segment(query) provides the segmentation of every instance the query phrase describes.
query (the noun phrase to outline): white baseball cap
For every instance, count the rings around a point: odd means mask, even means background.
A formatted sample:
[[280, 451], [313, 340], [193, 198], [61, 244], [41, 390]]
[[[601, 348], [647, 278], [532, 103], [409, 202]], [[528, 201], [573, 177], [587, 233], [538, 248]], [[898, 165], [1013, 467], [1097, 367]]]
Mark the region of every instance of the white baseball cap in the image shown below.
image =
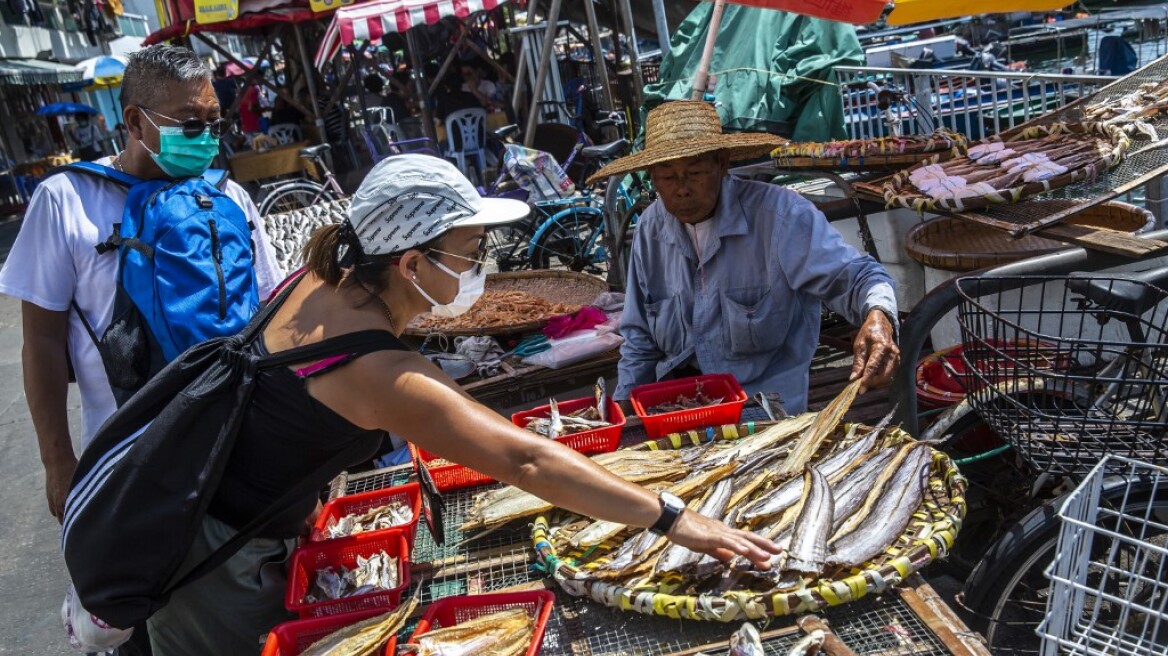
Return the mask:
[[400, 252], [427, 242], [456, 227], [496, 225], [513, 222], [528, 215], [530, 208], [526, 203], [513, 199], [483, 198], [468, 179], [450, 162], [433, 156], [417, 154], [405, 154], [387, 158], [372, 168], [352, 198], [348, 213], [348, 220], [358, 237], [363, 251], [370, 256]]

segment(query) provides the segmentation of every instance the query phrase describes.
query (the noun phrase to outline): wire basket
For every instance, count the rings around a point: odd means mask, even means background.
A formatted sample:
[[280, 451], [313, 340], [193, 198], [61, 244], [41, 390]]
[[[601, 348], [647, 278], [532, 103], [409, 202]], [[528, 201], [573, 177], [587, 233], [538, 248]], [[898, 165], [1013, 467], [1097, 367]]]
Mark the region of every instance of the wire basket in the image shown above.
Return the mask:
[[[1168, 469], [1129, 459], [1108, 455], [1095, 467], [1079, 487], [1067, 497], [1058, 513], [1062, 526], [1056, 554], [1047, 574], [1052, 583], [1045, 619], [1037, 630], [1043, 641], [1043, 654], [1121, 655], [1168, 655]], [[1107, 499], [1119, 500], [1117, 504], [1108, 504]]]
[[971, 405], [991, 428], [1010, 442], [1035, 471], [1062, 474], [1085, 474], [1108, 453], [1160, 464], [1168, 463], [1168, 444], [1165, 439], [1168, 417], [1168, 333], [1164, 303], [1142, 312], [1131, 312], [1114, 303], [1110, 310], [1084, 298], [1083, 289], [1089, 279], [1092, 299], [1115, 292], [1146, 293], [1158, 303], [1168, 292], [1137, 280], [1121, 277], [1034, 276], [1030, 277], [967, 277], [956, 282], [960, 300], [958, 318], [963, 338], [964, 383]]

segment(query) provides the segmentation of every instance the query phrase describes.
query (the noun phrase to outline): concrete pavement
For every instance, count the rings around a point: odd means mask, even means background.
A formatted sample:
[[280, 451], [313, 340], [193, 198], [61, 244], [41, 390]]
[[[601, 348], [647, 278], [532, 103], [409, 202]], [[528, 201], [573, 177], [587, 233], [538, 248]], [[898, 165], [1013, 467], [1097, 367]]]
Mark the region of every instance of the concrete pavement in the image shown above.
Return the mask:
[[[40, 655], [59, 656], [81, 654], [70, 647], [60, 621], [60, 610], [66, 585], [64, 566], [59, 547], [59, 525], [48, 512], [44, 490], [44, 475], [22, 385], [20, 302], [6, 296], [0, 296], [0, 528], [0, 610], [0, 655]], [[5, 258], [19, 229], [20, 221], [10, 221], [0, 225], [0, 262]], [[72, 385], [68, 404], [71, 429], [79, 449], [80, 421], [80, 397]]]

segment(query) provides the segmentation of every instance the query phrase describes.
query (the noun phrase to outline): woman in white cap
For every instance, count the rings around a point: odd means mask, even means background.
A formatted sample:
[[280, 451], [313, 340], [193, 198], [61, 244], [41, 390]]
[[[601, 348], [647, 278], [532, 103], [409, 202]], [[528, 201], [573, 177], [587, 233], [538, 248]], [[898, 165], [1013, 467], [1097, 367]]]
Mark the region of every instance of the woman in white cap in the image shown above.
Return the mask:
[[[428, 451], [534, 493], [556, 505], [591, 517], [658, 530], [678, 544], [725, 559], [741, 555], [762, 566], [779, 550], [772, 542], [680, 508], [675, 497], [662, 496], [616, 477], [565, 446], [521, 429], [472, 399], [428, 360], [395, 340], [414, 317], [427, 311], [449, 316], [466, 311], [483, 292], [486, 225], [517, 221], [529, 212], [522, 202], [481, 198], [469, 181], [448, 161], [420, 155], [405, 155], [385, 160], [372, 170], [353, 198], [347, 221], [320, 229], [306, 247], [306, 272], [294, 281], [256, 343], [260, 353], [273, 353], [364, 332], [386, 336], [384, 349], [261, 373], [228, 468], [187, 562], [199, 562], [330, 456], [360, 440], [366, 442], [371, 457], [386, 431], [402, 436]], [[148, 622], [155, 654], [256, 654], [259, 640], [272, 626], [289, 618], [282, 605], [285, 582], [284, 562], [317, 502], [310, 496], [271, 523], [262, 535], [206, 577], [180, 589]]]

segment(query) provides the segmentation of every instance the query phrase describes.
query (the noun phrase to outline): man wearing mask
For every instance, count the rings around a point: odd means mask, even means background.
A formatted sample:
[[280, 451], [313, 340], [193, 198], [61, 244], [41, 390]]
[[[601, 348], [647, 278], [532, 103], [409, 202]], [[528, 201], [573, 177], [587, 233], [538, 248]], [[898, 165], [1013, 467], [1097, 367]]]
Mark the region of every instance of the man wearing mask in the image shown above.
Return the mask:
[[[70, 362], [76, 375], [82, 401], [82, 449], [117, 407], [101, 358], [78, 312], [82, 313], [97, 335], [103, 334], [112, 319], [119, 259], [114, 253], [99, 254], [95, 246], [108, 238], [122, 218], [127, 196], [127, 187], [95, 176], [69, 171], [50, 177], [39, 185], [29, 204], [20, 232], [0, 274], [0, 292], [22, 300], [24, 387], [46, 474], [46, 494], [50, 513], [60, 521], [77, 459], [69, 429], [66, 402]], [[178, 179], [202, 175], [218, 152], [218, 141], [226, 129], [208, 70], [192, 50], [158, 44], [129, 55], [120, 98], [128, 137], [126, 149], [116, 157], [103, 157], [97, 162], [140, 179]], [[283, 278], [257, 210], [244, 189], [229, 181], [223, 191], [243, 209], [254, 227], [256, 281], [263, 299]], [[146, 631], [139, 631], [134, 642], [147, 639]]]

